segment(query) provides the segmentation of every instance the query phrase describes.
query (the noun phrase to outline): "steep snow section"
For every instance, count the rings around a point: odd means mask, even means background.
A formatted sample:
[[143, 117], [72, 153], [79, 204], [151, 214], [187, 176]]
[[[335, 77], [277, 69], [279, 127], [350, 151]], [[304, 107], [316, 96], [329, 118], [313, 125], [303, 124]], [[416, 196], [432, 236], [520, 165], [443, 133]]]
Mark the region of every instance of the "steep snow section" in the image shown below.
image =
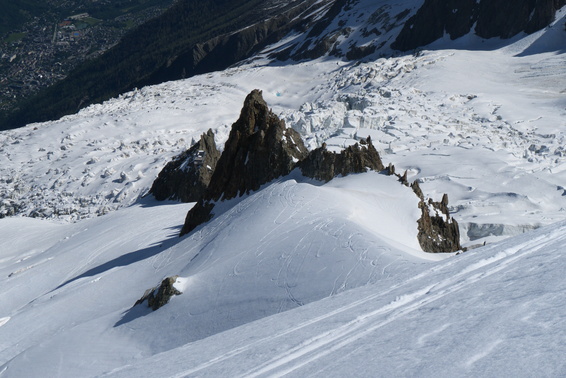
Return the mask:
[[443, 262], [408, 279], [393, 278], [388, 283], [390, 287], [384, 290], [379, 285], [370, 285], [290, 311], [260, 320], [152, 357], [135, 365], [116, 370], [108, 375], [114, 377], [149, 376], [156, 375], [178, 377], [190, 376], [211, 377], [228, 374], [239, 377], [276, 376], [286, 375], [300, 377], [308, 376], [331, 377], [384, 375], [389, 376], [562, 376], [565, 372], [564, 362], [566, 329], [566, 285], [563, 279], [565, 264], [566, 223], [562, 223], [486, 248], [482, 248]]
[[[0, 267], [0, 320], [0, 364], [9, 376], [91, 376], [261, 318], [303, 305], [357, 287], [380, 282], [391, 277], [409, 277], [434, 260], [445, 259], [447, 255], [428, 254], [419, 250], [417, 239], [418, 198], [410, 190], [391, 177], [371, 172], [336, 179], [327, 184], [297, 181], [299, 176], [282, 179], [249, 196], [238, 198], [218, 206], [216, 218], [185, 238], [176, 237], [190, 204], [169, 204], [159, 206], [149, 200], [101, 217], [64, 225], [31, 219], [3, 218], [0, 252], [14, 248], [15, 252], [4, 255]], [[144, 305], [131, 308], [146, 290], [172, 275], [181, 275], [179, 287], [183, 294], [173, 298], [169, 304], [154, 313]], [[11, 242], [8, 234], [18, 227], [49, 236]]]

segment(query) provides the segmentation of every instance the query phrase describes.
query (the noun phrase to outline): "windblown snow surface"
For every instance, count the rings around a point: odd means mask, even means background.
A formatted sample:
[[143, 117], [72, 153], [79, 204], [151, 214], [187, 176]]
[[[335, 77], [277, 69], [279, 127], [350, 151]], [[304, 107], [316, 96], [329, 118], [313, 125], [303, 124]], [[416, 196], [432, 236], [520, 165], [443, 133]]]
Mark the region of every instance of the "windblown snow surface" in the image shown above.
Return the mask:
[[[566, 38], [563, 9], [552, 28], [510, 41], [482, 41], [470, 35], [457, 41], [439, 41], [420, 53], [354, 63], [328, 58], [303, 63], [271, 64], [263, 56], [225, 71], [140, 89], [62, 119], [0, 133], [0, 270], [0, 373], [1, 377], [163, 376], [566, 376], [566, 289], [565, 285], [566, 191], [565, 137], [566, 123]], [[163, 165], [211, 127], [222, 146], [248, 92], [261, 88], [267, 103], [304, 137], [310, 149], [326, 143], [335, 151], [371, 134], [384, 161], [419, 182], [426, 196], [438, 200], [448, 192], [452, 214], [460, 224], [464, 246], [488, 245], [459, 254], [429, 254], [421, 251], [416, 238], [418, 212], [416, 195], [390, 177], [373, 172], [337, 178], [326, 184], [303, 179], [297, 171], [263, 187], [260, 191], [217, 206], [215, 219], [181, 239], [178, 234], [191, 204], [156, 201], [145, 195]], [[171, 275], [180, 275], [175, 285], [182, 293], [157, 311], [133, 304], [149, 289]]]

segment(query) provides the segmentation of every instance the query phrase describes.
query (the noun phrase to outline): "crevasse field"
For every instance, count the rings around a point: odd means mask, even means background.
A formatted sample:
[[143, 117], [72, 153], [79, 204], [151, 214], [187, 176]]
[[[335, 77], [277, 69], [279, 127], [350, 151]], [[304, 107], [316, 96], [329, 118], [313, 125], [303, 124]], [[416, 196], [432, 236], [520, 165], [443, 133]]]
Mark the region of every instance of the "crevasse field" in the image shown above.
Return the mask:
[[[558, 13], [556, 26], [509, 41], [482, 41], [469, 36], [457, 41], [439, 41], [417, 54], [378, 59], [361, 65], [330, 58], [301, 63], [273, 64], [261, 57], [221, 72], [139, 89], [62, 119], [0, 133], [0, 214], [11, 215], [0, 220], [0, 377], [155, 376], [419, 376], [566, 376], [566, 144], [566, 41], [564, 9]], [[264, 186], [260, 191], [222, 204], [213, 220], [183, 238], [177, 237], [191, 204], [156, 201], [145, 194], [165, 164], [211, 127], [222, 147], [247, 93], [258, 87], [273, 110], [302, 135], [310, 149], [325, 143], [336, 151], [369, 134], [385, 162], [419, 182], [426, 196], [438, 200], [448, 192], [452, 215], [460, 224], [463, 245], [476, 248], [462, 254], [429, 254], [421, 251], [417, 241], [417, 197], [390, 177], [371, 172], [337, 178], [325, 184], [305, 179], [297, 172]], [[184, 293], [157, 311], [133, 304], [150, 288], [171, 275], [180, 275], [175, 286]]]

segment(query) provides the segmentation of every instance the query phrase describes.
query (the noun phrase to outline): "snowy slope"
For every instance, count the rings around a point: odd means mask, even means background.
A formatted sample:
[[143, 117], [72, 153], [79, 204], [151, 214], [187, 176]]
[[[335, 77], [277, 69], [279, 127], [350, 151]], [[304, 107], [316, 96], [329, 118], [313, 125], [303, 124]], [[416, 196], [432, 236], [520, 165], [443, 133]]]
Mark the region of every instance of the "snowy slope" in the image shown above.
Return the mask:
[[480, 376], [564, 376], [566, 369], [564, 358], [566, 351], [566, 287], [563, 277], [565, 265], [566, 222], [558, 224], [444, 261], [409, 278], [392, 278], [386, 291], [376, 285], [369, 285], [277, 315], [260, 320], [150, 358], [139, 363], [113, 372], [111, 377], [154, 376], [182, 377], [187, 376], [223, 376], [246, 377], [286, 375], [300, 377], [309, 376], [332, 377], [357, 376], [428, 376], [433, 377]]
[[[186, 239], [175, 237], [187, 205], [148, 202], [75, 224], [59, 225], [32, 219], [5, 219], [1, 248], [5, 250], [7, 235], [18, 227], [50, 235], [39, 250], [25, 250], [23, 242], [13, 247], [28, 254], [4, 258], [1, 266], [0, 369], [6, 377], [49, 376], [96, 376], [106, 373], [112, 376], [262, 376], [266, 375], [371, 376], [376, 370], [385, 375], [529, 375], [561, 376], [564, 372], [566, 297], [563, 279], [565, 222], [453, 257], [422, 253], [403, 243], [414, 232], [390, 223], [394, 213], [408, 213], [413, 196], [407, 188], [393, 197], [394, 203], [383, 200], [391, 185], [403, 189], [387, 177], [370, 173], [339, 179], [321, 187], [288, 178], [242, 200], [208, 225]], [[144, 307], [130, 308], [146, 287], [171, 274], [179, 274], [178, 287], [185, 292], [154, 313]]]
[[[2, 318], [7, 321], [0, 329], [0, 364], [6, 364], [10, 376], [57, 376], [96, 375], [142, 357], [165, 351], [263, 317], [300, 306], [369, 283], [377, 283], [391, 276], [409, 276], [423, 266], [448, 256], [421, 252], [416, 240], [417, 196], [392, 178], [373, 172], [335, 180], [325, 185], [297, 181], [290, 177], [268, 186], [255, 194], [225, 203], [225, 212], [185, 239], [176, 236], [189, 205], [179, 204], [158, 205], [149, 201], [99, 217], [72, 224], [56, 225], [33, 219], [4, 218], [0, 236], [0, 251], [15, 250], [4, 257], [0, 269]], [[131, 307], [145, 290], [170, 275], [180, 275], [179, 289], [184, 293], [159, 311], [152, 312], [145, 306]], [[12, 247], [10, 234], [22, 228], [51, 235]], [[89, 364], [93, 356], [98, 356], [94, 365]], [[47, 362], [60, 360], [60, 365]]]
[[[441, 375], [564, 375], [564, 317], [563, 250], [566, 213], [566, 172], [564, 142], [566, 121], [566, 58], [563, 8], [554, 27], [513, 41], [482, 41], [470, 35], [457, 42], [439, 41], [420, 53], [354, 64], [331, 58], [293, 64], [271, 63], [263, 56], [225, 71], [143, 88], [62, 119], [0, 133], [0, 217], [0, 260], [0, 377], [54, 376], [95, 376], [110, 372], [119, 376], [310, 375]], [[384, 160], [419, 183], [426, 195], [438, 200], [447, 192], [466, 245], [488, 242], [488, 246], [456, 256], [422, 253], [416, 240], [417, 198], [391, 177], [370, 173], [336, 179], [325, 185], [301, 178], [296, 171], [253, 194], [218, 206], [218, 217], [182, 239], [177, 236], [191, 204], [159, 203], [144, 195], [165, 163], [211, 127], [220, 145], [226, 140], [230, 125], [237, 119], [243, 99], [254, 88], [262, 89], [267, 103], [304, 137], [310, 149], [325, 143], [335, 151], [370, 134]], [[184, 293], [156, 312], [132, 304], [148, 289], [170, 275], [180, 275], [177, 285]], [[518, 235], [555, 222], [562, 222], [526, 235]], [[497, 245], [491, 242], [517, 235]]]

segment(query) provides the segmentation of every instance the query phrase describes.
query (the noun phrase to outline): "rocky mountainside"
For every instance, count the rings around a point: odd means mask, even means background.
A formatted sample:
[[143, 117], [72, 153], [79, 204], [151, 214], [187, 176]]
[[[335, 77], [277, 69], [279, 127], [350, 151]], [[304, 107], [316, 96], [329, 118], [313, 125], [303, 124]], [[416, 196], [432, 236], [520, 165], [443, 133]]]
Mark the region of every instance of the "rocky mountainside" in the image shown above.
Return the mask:
[[411, 50], [431, 43], [447, 34], [453, 40], [472, 32], [482, 38], [510, 38], [521, 32], [530, 34], [547, 26], [553, 21], [557, 10], [566, 4], [566, 0], [519, 0], [515, 1], [503, 0], [480, 1], [470, 0], [426, 0], [422, 6], [415, 15], [408, 19], [392, 46], [393, 48], [404, 51]]
[[[202, 136], [201, 140], [184, 153], [174, 158], [161, 172], [150, 190], [158, 200], [175, 199], [187, 202], [198, 201], [187, 215], [180, 235], [189, 233], [212, 218], [216, 204], [259, 190], [261, 186], [289, 173], [298, 167], [303, 176], [317, 180], [327, 182], [338, 176], [344, 176], [354, 173], [363, 173], [369, 170], [395, 175], [394, 168], [390, 165], [386, 171], [381, 159], [370, 138], [364, 139], [338, 153], [329, 151], [325, 145], [310, 152], [306, 148], [300, 135], [293, 129], [286, 126], [268, 107], [259, 90], [254, 90], [246, 98], [238, 120], [232, 126], [229, 138], [219, 159], [214, 140], [214, 135], [210, 130]], [[421, 217], [418, 222], [418, 239], [423, 250], [430, 252], [453, 252], [461, 249], [458, 223], [449, 216], [448, 197], [444, 196], [441, 202], [427, 201], [416, 181], [411, 186], [420, 200]], [[408, 185], [406, 172], [403, 176], [397, 175], [401, 184]]]
[[46, 121], [73, 113], [93, 103], [99, 103], [132, 89], [224, 69], [248, 57], [270, 44], [278, 41], [293, 30], [303, 30], [313, 23], [319, 13], [324, 11], [330, 1], [298, 0], [293, 1], [279, 0], [258, 0], [204, 1], [180, 0], [164, 14], [142, 25], [125, 36], [119, 44], [100, 57], [78, 67], [65, 79], [19, 105], [14, 112], [4, 117], [0, 116], [0, 129], [16, 128], [32, 122]]
[[294, 0], [216, 2], [209, 0], [197, 3], [190, 0], [181, 0], [169, 11], [126, 36], [121, 43], [101, 57], [78, 68], [64, 80], [23, 104], [12, 114], [0, 121], [0, 129], [15, 128], [28, 123], [53, 119], [75, 112], [90, 104], [97, 103], [137, 87], [180, 79], [225, 68], [249, 58], [262, 50], [274, 59], [295, 61], [318, 58], [328, 54], [351, 60], [391, 55], [397, 51], [409, 51], [428, 44], [440, 38], [447, 33], [453, 40], [472, 32], [483, 38], [509, 38], [521, 32], [531, 33], [547, 26], [554, 18], [557, 9], [566, 4], [566, 0], [522, 0], [518, 1], [432, 0], [421, 1], [405, 0], [393, 3], [364, 0]]

